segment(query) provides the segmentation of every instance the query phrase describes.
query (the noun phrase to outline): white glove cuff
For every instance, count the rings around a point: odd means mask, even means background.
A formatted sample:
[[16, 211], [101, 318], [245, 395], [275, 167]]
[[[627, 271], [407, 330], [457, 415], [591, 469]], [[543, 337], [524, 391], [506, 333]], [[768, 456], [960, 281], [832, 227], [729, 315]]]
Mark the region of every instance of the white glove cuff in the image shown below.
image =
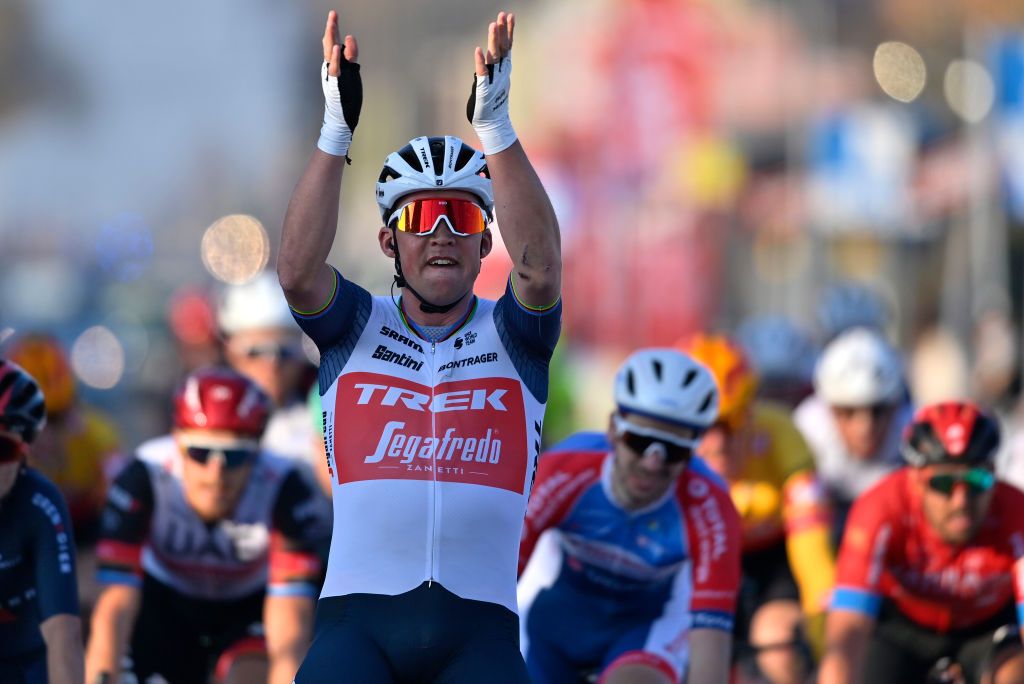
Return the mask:
[[474, 129], [481, 143], [485, 155], [493, 155], [506, 149], [516, 142], [517, 136], [508, 117], [501, 121], [474, 125]]

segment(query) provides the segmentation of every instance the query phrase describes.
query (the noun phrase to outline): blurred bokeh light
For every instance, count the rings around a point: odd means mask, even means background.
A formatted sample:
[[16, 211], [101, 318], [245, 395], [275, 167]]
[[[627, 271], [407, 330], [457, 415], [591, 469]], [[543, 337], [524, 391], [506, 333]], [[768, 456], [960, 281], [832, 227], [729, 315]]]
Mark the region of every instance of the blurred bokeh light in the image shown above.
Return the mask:
[[922, 93], [926, 83], [926, 68], [924, 60], [918, 51], [906, 43], [891, 41], [880, 44], [875, 51], [873, 63], [875, 78], [884, 92], [891, 97], [902, 102], [912, 102]]
[[204, 234], [201, 243], [201, 256], [204, 265], [211, 275], [223, 282], [233, 284], [241, 284], [251, 279], [265, 267], [269, 260], [270, 250], [269, 238], [262, 224], [252, 216], [237, 214], [222, 217], [209, 227]]
[[71, 351], [71, 363], [76, 375], [83, 384], [98, 389], [111, 389], [119, 383], [125, 371], [125, 354], [123, 346], [116, 336], [105, 326], [93, 326], [82, 333], [73, 343]]
[[983, 65], [973, 60], [954, 60], [947, 68], [944, 79], [944, 94], [951, 109], [964, 120], [970, 123], [977, 123], [986, 117], [990, 111], [995, 99], [995, 88], [992, 77]]

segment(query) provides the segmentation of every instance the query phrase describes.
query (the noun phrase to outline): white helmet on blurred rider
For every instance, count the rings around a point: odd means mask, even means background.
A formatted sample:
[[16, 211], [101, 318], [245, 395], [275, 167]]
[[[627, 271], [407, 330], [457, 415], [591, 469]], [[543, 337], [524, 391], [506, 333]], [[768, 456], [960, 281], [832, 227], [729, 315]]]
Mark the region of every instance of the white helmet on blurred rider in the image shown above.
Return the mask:
[[684, 353], [670, 348], [653, 348], [639, 350], [626, 359], [616, 375], [614, 395], [620, 413], [633, 413], [692, 429], [701, 434], [713, 425], [718, 416], [718, 392], [714, 377], [709, 370]]
[[855, 328], [842, 334], [830, 343], [825, 349], [815, 371], [814, 383], [816, 391], [829, 405], [859, 407], [899, 402], [905, 391], [902, 363], [896, 350], [890, 346], [878, 332], [865, 328]]
[[217, 318], [220, 329], [228, 336], [244, 331], [269, 328], [283, 328], [299, 330], [291, 315], [290, 309], [276, 277], [265, 270], [251, 280], [243, 284], [229, 286], [223, 294], [218, 310]]
[[401, 149], [387, 156], [376, 186], [377, 203], [383, 219], [386, 223], [402, 197], [417, 192], [428, 190], [459, 190], [468, 192], [476, 196], [489, 217], [493, 217], [493, 190], [484, 155], [455, 136], [433, 137], [420, 136], [412, 140]]

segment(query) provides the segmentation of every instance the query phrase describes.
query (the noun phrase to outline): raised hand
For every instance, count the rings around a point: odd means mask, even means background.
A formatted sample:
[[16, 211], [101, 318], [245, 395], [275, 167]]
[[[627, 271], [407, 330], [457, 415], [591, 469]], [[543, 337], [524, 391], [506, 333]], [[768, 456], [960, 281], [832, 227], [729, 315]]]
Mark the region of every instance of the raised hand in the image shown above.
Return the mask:
[[489, 25], [486, 53], [481, 47], [476, 47], [474, 83], [467, 106], [467, 116], [481, 141], [485, 154], [491, 155], [510, 147], [517, 139], [509, 118], [508, 102], [511, 70], [511, 52], [515, 22], [515, 14], [500, 12], [496, 20]]
[[346, 35], [343, 43], [338, 39], [337, 13], [333, 10], [329, 12], [322, 41], [324, 61], [321, 71], [321, 80], [325, 98], [325, 114], [318, 147], [328, 154], [346, 157], [352, 140], [352, 134], [359, 120], [363, 96], [358, 57], [358, 43], [352, 35]]

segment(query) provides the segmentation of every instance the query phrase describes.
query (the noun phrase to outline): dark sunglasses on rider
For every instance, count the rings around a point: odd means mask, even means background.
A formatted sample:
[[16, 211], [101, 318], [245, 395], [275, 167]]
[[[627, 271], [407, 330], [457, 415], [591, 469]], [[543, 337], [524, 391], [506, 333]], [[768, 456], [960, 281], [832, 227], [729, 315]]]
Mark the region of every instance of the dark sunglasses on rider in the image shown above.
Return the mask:
[[983, 468], [974, 468], [961, 473], [944, 473], [932, 475], [927, 481], [929, 489], [947, 496], [951, 495], [956, 485], [961, 482], [965, 484], [970, 494], [979, 495], [991, 489], [995, 483], [995, 476], [990, 470]]
[[446, 222], [450, 230], [454, 235], [462, 237], [483, 233], [489, 221], [487, 214], [479, 205], [469, 199], [447, 198], [420, 198], [407, 203], [399, 208], [390, 216], [388, 224], [403, 232], [424, 236], [433, 234], [442, 221]]
[[639, 456], [643, 456], [653, 445], [660, 445], [664, 464], [671, 465], [688, 462], [692, 456], [697, 440], [671, 436], [654, 429], [635, 425], [616, 414], [615, 421], [616, 432], [628, 448]]
[[253, 359], [270, 357], [276, 360], [286, 361], [298, 358], [301, 352], [300, 348], [293, 344], [283, 344], [275, 342], [265, 342], [252, 344], [238, 349], [238, 353], [249, 359]]
[[0, 436], [0, 464], [4, 464], [19, 461], [25, 454], [25, 446], [23, 442], [12, 437], [6, 436]]
[[205, 466], [210, 459], [219, 456], [223, 458], [225, 468], [230, 469], [242, 466], [254, 460], [257, 452], [251, 447], [231, 447], [215, 446], [185, 445], [185, 451], [190, 459]]

